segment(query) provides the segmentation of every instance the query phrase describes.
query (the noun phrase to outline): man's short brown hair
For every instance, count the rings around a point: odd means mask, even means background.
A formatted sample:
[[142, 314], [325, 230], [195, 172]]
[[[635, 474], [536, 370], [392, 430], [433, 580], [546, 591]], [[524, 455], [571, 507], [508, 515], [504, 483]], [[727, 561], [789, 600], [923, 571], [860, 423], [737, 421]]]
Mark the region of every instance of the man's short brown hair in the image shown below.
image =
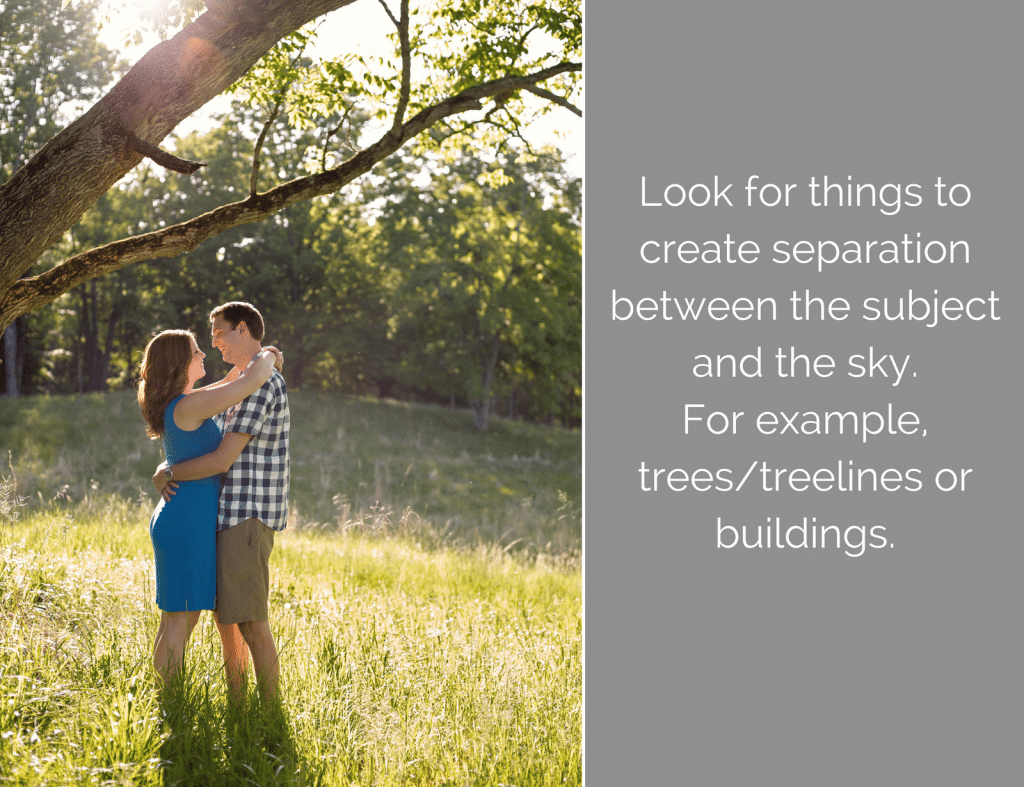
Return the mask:
[[231, 325], [232, 330], [236, 328], [240, 322], [245, 322], [251, 335], [258, 342], [262, 342], [264, 335], [264, 324], [262, 316], [251, 303], [236, 301], [224, 304], [213, 309], [208, 317], [212, 320], [219, 316]]

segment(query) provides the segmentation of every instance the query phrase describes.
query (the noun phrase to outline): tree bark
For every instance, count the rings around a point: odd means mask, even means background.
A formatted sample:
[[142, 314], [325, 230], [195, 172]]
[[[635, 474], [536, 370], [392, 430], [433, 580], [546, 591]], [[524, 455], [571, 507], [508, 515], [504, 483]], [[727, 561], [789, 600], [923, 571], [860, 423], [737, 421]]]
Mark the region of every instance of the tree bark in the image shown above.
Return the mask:
[[494, 372], [496, 368], [500, 344], [500, 333], [495, 333], [492, 340], [489, 356], [485, 361], [485, 365], [482, 376], [483, 393], [479, 400], [471, 400], [470, 404], [473, 412], [475, 425], [478, 431], [483, 432], [487, 431], [491, 414], [491, 391], [493, 386]]
[[122, 316], [116, 304], [111, 306], [107, 321], [107, 333], [104, 342], [101, 360], [100, 387], [96, 390], [108, 391], [108, 386], [107, 380], [110, 374], [111, 362], [116, 328]]
[[12, 398], [19, 397], [18, 351], [17, 332], [17, 326], [13, 323], [4, 330], [4, 342], [5, 360], [4, 367], [6, 386], [6, 396]]
[[383, 399], [387, 398], [396, 383], [395, 379], [389, 376], [384, 376], [376, 379], [376, 383], [378, 388], [378, 398]]
[[96, 391], [97, 378], [98, 350], [97, 297], [95, 280], [87, 287], [83, 287], [81, 291], [82, 308], [80, 332], [83, 338], [82, 353], [85, 372], [85, 391]]

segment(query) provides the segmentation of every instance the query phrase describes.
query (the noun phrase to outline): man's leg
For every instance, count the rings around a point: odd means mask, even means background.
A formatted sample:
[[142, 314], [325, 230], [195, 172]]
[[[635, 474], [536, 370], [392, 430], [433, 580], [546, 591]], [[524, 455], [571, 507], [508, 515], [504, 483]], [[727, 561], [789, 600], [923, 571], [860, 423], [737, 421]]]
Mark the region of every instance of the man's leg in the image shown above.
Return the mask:
[[233, 705], [238, 705], [244, 696], [249, 660], [249, 650], [237, 624], [220, 624], [215, 611], [214, 616], [221, 641], [229, 695], [229, 702]]
[[238, 621], [238, 599], [246, 595], [250, 570], [247, 559], [248, 541], [245, 536], [245, 527], [238, 526], [217, 532], [217, 608], [214, 615], [222, 645], [229, 699], [232, 705], [239, 705], [244, 698], [249, 660], [249, 651], [236, 622], [222, 623], [221, 618], [231, 621]]
[[[274, 531], [257, 519], [250, 519], [218, 533], [218, 612], [226, 621], [238, 621], [237, 628], [245, 644], [240, 646], [235, 639], [225, 646], [226, 663], [229, 647], [234, 654], [247, 649], [252, 659], [261, 696], [265, 701], [277, 697], [279, 671], [277, 651], [268, 621], [269, 581], [269, 558], [274, 542]], [[232, 677], [229, 671], [229, 690], [240, 693], [244, 683], [232, 685]], [[244, 654], [234, 661], [240, 665]], [[222, 631], [222, 644], [227, 633]]]
[[279, 672], [278, 656], [273, 636], [269, 624], [268, 620], [239, 623], [238, 627], [252, 656], [258, 686], [262, 700], [267, 701], [276, 699], [278, 690]]

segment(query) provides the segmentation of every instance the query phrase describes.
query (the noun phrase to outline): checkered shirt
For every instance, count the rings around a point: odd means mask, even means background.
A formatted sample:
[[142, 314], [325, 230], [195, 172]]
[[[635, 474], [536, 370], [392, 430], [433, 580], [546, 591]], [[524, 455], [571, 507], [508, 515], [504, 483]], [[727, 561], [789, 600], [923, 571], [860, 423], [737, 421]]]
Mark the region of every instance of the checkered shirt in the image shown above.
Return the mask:
[[253, 436], [224, 477], [219, 500], [218, 530], [223, 530], [254, 517], [276, 531], [284, 530], [287, 523], [290, 462], [288, 451], [290, 416], [286, 385], [282, 376], [275, 370], [269, 380], [257, 391], [218, 417], [223, 433], [243, 433]]

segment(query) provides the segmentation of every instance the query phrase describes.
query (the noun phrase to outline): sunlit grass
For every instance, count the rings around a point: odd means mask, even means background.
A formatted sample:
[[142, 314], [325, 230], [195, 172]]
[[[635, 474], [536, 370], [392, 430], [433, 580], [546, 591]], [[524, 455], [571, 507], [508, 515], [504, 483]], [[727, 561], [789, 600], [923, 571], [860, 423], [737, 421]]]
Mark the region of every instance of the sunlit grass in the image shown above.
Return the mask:
[[581, 592], [579, 571], [516, 559], [499, 549], [480, 546], [473, 552], [426, 548], [407, 538], [307, 531], [282, 533], [273, 552], [272, 620], [281, 656], [283, 715], [280, 719], [254, 711], [237, 718], [228, 713], [214, 627], [205, 615], [192, 639], [185, 696], [160, 706], [153, 686], [150, 651], [157, 622], [147, 529], [148, 507], [137, 503], [81, 515], [64, 510], [30, 513], [20, 522], [0, 527], [0, 774], [20, 784], [289, 784], [579, 784], [581, 779]]
[[228, 711], [215, 628], [206, 614], [193, 635], [183, 690], [160, 703], [154, 687], [150, 653], [157, 624], [148, 520], [155, 500], [147, 479], [160, 458], [158, 444], [144, 439], [140, 416], [129, 394], [0, 401], [0, 631], [0, 784], [98, 784], [551, 785], [581, 783], [582, 637], [578, 433], [498, 421], [489, 435], [476, 435], [469, 414], [371, 401], [292, 395], [293, 509], [291, 527], [277, 537], [272, 561], [272, 622], [281, 655], [283, 713], [266, 712], [252, 696], [244, 715]]

